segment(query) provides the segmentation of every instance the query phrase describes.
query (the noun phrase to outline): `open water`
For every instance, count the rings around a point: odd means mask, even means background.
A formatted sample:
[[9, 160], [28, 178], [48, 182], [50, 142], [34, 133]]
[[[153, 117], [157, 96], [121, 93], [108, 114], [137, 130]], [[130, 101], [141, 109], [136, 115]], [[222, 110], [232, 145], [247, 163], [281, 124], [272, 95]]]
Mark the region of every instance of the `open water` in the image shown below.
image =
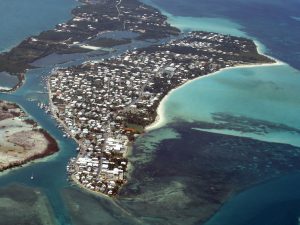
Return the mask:
[[[76, 144], [71, 140], [63, 138], [62, 134], [51, 117], [38, 108], [36, 103], [30, 99], [47, 102], [43, 79], [51, 69], [48, 59], [43, 63], [47, 67], [30, 71], [27, 75], [25, 85], [14, 94], [0, 94], [0, 98], [18, 103], [43, 127], [58, 140], [61, 151], [52, 157], [3, 174], [0, 178], [1, 187], [15, 183], [39, 189], [49, 200], [57, 224], [202, 224], [201, 215], [210, 215], [211, 209], [216, 210], [219, 205], [218, 200], [211, 197], [214, 190], [220, 190], [212, 196], [227, 198], [219, 195], [227, 190], [216, 188], [225, 187], [238, 191], [246, 188], [239, 183], [246, 182], [255, 183], [266, 181], [235, 195], [231, 195], [228, 201], [206, 224], [211, 225], [271, 225], [275, 224], [296, 225], [300, 214], [300, 186], [298, 158], [299, 154], [300, 104], [298, 92], [300, 84], [300, 58], [298, 41], [300, 37], [299, 2], [295, 0], [283, 1], [265, 1], [177, 0], [154, 0], [147, 2], [159, 7], [168, 15], [170, 22], [184, 30], [196, 29], [212, 31], [254, 38], [265, 46], [265, 52], [287, 63], [286, 65], [237, 69], [230, 69], [209, 77], [192, 82], [173, 92], [164, 105], [164, 115], [169, 123], [166, 127], [151, 132], [139, 138], [130, 157], [135, 169], [132, 175], [132, 179], [118, 200], [114, 201], [92, 196], [75, 189], [66, 181], [65, 165], [75, 153]], [[50, 28], [70, 17], [70, 11], [77, 3], [71, 0], [22, 1], [4, 0], [0, 2], [0, 50], [4, 51], [14, 46], [28, 36]], [[35, 180], [30, 180], [31, 173], [35, 176]], [[22, 224], [19, 220], [10, 224]], [[276, 151], [276, 158], [270, 157]], [[68, 64], [68, 60], [64, 58], [63, 62]], [[222, 125], [216, 128], [215, 124]]]
[[[192, 82], [173, 92], [163, 106], [164, 115], [168, 124], [175, 124], [179, 121], [192, 124], [193, 129], [250, 138], [279, 143], [287, 143], [299, 147], [300, 101], [298, 96], [300, 84], [300, 53], [299, 49], [300, 25], [298, 17], [300, 1], [282, 1], [278, 0], [270, 1], [235, 1], [203, 0], [205, 1], [188, 0], [162, 1], [154, 0], [150, 3], [160, 8], [169, 17], [169, 21], [185, 30], [197, 29], [218, 32], [252, 38], [261, 43], [264, 52], [286, 63], [285, 65], [247, 68], [236, 68], [223, 71], [211, 76]], [[298, 224], [299, 210], [299, 189], [295, 188], [299, 185], [298, 175], [291, 174], [274, 181], [267, 182], [249, 189], [234, 197], [207, 223], [208, 225], [227, 224], [234, 225], [271, 224]]]

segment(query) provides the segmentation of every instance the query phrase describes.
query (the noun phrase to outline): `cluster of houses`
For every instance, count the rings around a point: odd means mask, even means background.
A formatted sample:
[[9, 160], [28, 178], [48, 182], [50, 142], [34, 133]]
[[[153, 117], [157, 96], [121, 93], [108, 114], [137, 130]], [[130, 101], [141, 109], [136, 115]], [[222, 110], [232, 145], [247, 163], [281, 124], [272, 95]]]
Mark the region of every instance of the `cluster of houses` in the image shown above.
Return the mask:
[[142, 3], [137, 0], [109, 0], [111, 1], [95, 0], [91, 1], [83, 0], [83, 4], [79, 6], [72, 11], [74, 17], [67, 22], [58, 24], [53, 30], [46, 31], [37, 36], [28, 39], [27, 41], [29, 45], [33, 45], [34, 49], [39, 48], [44, 49], [48, 46], [47, 53], [50, 50], [61, 54], [78, 53], [101, 49], [101, 47], [111, 47], [112, 43], [114, 43], [112, 38], [102, 38], [101, 35], [106, 32], [117, 31], [130, 31], [139, 34], [139, 39], [143, 40], [151, 38], [158, 39], [168, 37], [171, 35], [177, 35], [181, 32], [167, 23], [166, 17], [160, 14], [159, 11]]
[[163, 37], [171, 34], [179, 33], [178, 29], [173, 28], [167, 23], [166, 18], [160, 14], [158, 10], [149, 7], [136, 0], [114, 0], [110, 1], [85, 1], [86, 5], [81, 6], [74, 11], [74, 17], [66, 23], [58, 24], [54, 30], [54, 32], [59, 33], [61, 37], [65, 36], [65, 40], [60, 42], [69, 45], [79, 45], [84, 39], [86, 44], [90, 43], [87, 41], [97, 38], [98, 35], [105, 31], [122, 30], [137, 32], [137, 33], [142, 34], [148, 33], [148, 35], [156, 33], [156, 30], [159, 30], [158, 35], [153, 35], [159, 39], [159, 36]]
[[[129, 145], [137, 133], [136, 126], [144, 127], [149, 124], [155, 119], [157, 107], [160, 101], [167, 92], [190, 79], [212, 72], [224, 67], [244, 63], [239, 58], [239, 53], [247, 50], [240, 42], [231, 37], [212, 33], [194, 32], [180, 39], [171, 41], [161, 46], [153, 46], [143, 49], [125, 53], [117, 57], [95, 62], [87, 62], [79, 66], [55, 71], [49, 80], [52, 113], [61, 120], [71, 136], [79, 142], [79, 152], [78, 157], [71, 160], [68, 169], [74, 179], [90, 190], [97, 191], [110, 195], [116, 194], [126, 179], [126, 172], [128, 161], [125, 156]], [[230, 46], [234, 50], [230, 51], [221, 50], [225, 43], [226, 49]]]

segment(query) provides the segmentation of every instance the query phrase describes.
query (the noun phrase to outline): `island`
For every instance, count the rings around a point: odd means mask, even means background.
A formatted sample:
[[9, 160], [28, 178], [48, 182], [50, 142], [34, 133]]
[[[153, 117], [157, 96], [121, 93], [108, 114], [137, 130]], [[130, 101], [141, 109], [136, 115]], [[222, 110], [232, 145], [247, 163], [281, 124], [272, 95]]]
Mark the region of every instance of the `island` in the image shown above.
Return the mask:
[[15, 167], [20, 166], [30, 161], [47, 156], [51, 155], [58, 151], [58, 146], [55, 140], [34, 121], [28, 118], [24, 111], [16, 104], [5, 101], [0, 101], [0, 171]]
[[58, 24], [54, 29], [42, 32], [38, 35], [30, 37], [23, 41], [17, 46], [13, 48], [8, 52], [0, 54], [0, 72], [6, 72], [9, 74], [18, 76], [19, 80], [19, 84], [14, 88], [18, 88], [21, 85], [24, 78], [24, 73], [29, 69], [34, 68], [32, 63], [39, 59], [43, 58], [52, 54], [66, 54], [81, 53], [103, 49], [105, 52], [106, 47], [111, 47], [132, 42], [130, 38], [125, 38], [121, 40], [115, 40], [111, 38], [100, 36], [107, 32], [118, 31], [127, 31], [139, 34], [133, 39], [144, 40], [159, 39], [168, 37], [171, 35], [177, 35], [180, 33], [179, 29], [172, 27], [166, 22], [167, 18], [161, 14], [155, 9], [136, 0], [96, 0], [92, 1], [86, 0], [81, 0], [82, 4], [72, 11], [73, 18], [65, 23]]
[[190, 80], [215, 72], [223, 68], [249, 64], [274, 63], [272, 59], [258, 53], [255, 43], [248, 39], [207, 32], [190, 32], [168, 42], [164, 44], [126, 52], [120, 56], [96, 62], [90, 61], [78, 66], [54, 70], [48, 81], [51, 112], [64, 126], [67, 133], [79, 143], [79, 153], [77, 157], [72, 159], [68, 166], [68, 171], [71, 177], [76, 183], [89, 190], [112, 196], [117, 194], [126, 180], [128, 161], [126, 156], [130, 147], [137, 136], [144, 132], [145, 127], [154, 122], [157, 115], [156, 110], [163, 97], [171, 90]]
[[[42, 106], [55, 117], [67, 136], [73, 138], [78, 144], [78, 155], [70, 160], [67, 166], [67, 171], [72, 181], [85, 190], [108, 197], [119, 196], [118, 200], [129, 209], [139, 208], [145, 215], [139, 215], [145, 218], [157, 217], [174, 219], [179, 210], [174, 210], [174, 215], [169, 216], [161, 209], [164, 204], [156, 204], [156, 199], [188, 213], [184, 220], [204, 222], [224, 203], [233, 192], [237, 192], [251, 184], [261, 181], [263, 175], [287, 170], [298, 162], [287, 164], [292, 158], [282, 158], [282, 149], [291, 153], [296, 150], [290, 146], [281, 146], [274, 150], [274, 145], [248, 139], [217, 135], [212, 136], [204, 132], [200, 134], [202, 151], [188, 153], [191, 158], [196, 155], [204, 161], [197, 168], [197, 177], [202, 183], [191, 187], [191, 194], [196, 189], [201, 190], [201, 195], [190, 195], [190, 199], [199, 199], [198, 209], [190, 205], [191, 201], [186, 197], [181, 209], [179, 196], [184, 196], [187, 189], [180, 182], [172, 181], [162, 185], [151, 174], [165, 176], [176, 172], [169, 157], [173, 154], [180, 157], [180, 153], [171, 148], [179, 143], [173, 140], [167, 141], [163, 153], [159, 150], [155, 159], [144, 168], [136, 169], [140, 174], [130, 171], [130, 163], [128, 155], [137, 137], [143, 134], [146, 130], [157, 118], [157, 108], [164, 97], [172, 90], [190, 81], [226, 68], [247, 65], [271, 64], [277, 61], [259, 53], [254, 42], [248, 39], [210, 32], [197, 31], [185, 33], [167, 23], [167, 18], [156, 9], [135, 0], [81, 0], [82, 4], [72, 11], [73, 17], [65, 23], [58, 24], [55, 28], [28, 38], [8, 52], [0, 54], [0, 72], [18, 76], [20, 82], [15, 88], [21, 85], [27, 70], [36, 67], [35, 62], [43, 57], [95, 51], [106, 51], [139, 40], [150, 43], [154, 40], [159, 40], [161, 44], [153, 44], [147, 47], [131, 50], [110, 58], [93, 61], [89, 60], [82, 64], [66, 68], [54, 68], [47, 81], [49, 96], [49, 106]], [[56, 142], [33, 121], [28, 119], [25, 114], [17, 105], [2, 101], [0, 117], [1, 152], [0, 170], [24, 164], [30, 160], [52, 154], [58, 150]], [[63, 193], [69, 203], [74, 200], [77, 204], [66, 204], [74, 215], [79, 216], [78, 210], [90, 210], [80, 192]], [[242, 160], [250, 166], [236, 165], [236, 170], [250, 171], [242, 180], [239, 173], [233, 174], [224, 167], [231, 157]], [[128, 177], [133, 174], [141, 183], [146, 181], [155, 185], [148, 192], [134, 184]], [[184, 167], [188, 162], [180, 158], [176, 163], [182, 174], [189, 174], [193, 167]], [[133, 36], [117, 39], [109, 37], [110, 32], [132, 32]], [[266, 165], [260, 178], [247, 176], [253, 174], [257, 175], [258, 160], [260, 165]], [[183, 138], [187, 139], [191, 134], [198, 135], [199, 131], [187, 132], [182, 124]], [[256, 132], [263, 132], [268, 126], [280, 129], [281, 125], [274, 125], [266, 123]], [[256, 151], [244, 153], [240, 156], [236, 146], [241, 146], [245, 151], [252, 148]], [[245, 128], [233, 123], [237, 118], [229, 118], [231, 127], [238, 127], [242, 132]], [[204, 124], [208, 129], [228, 125], [220, 124]], [[220, 120], [228, 121], [228, 115], [213, 115]], [[213, 159], [217, 162], [210, 173], [206, 173]], [[268, 168], [276, 164], [278, 171], [273, 172]], [[158, 190], [158, 194], [153, 198], [152, 189]], [[219, 143], [220, 148], [214, 149], [214, 143]], [[249, 123], [249, 118], [238, 118]], [[192, 218], [196, 214], [202, 214], [197, 218]], [[170, 194], [165, 196], [164, 188]], [[180, 152], [185, 146], [180, 144]], [[290, 155], [296, 157], [299, 153], [297, 148], [296, 155]], [[80, 203], [85, 206], [79, 208]], [[126, 183], [128, 188], [123, 188]]]

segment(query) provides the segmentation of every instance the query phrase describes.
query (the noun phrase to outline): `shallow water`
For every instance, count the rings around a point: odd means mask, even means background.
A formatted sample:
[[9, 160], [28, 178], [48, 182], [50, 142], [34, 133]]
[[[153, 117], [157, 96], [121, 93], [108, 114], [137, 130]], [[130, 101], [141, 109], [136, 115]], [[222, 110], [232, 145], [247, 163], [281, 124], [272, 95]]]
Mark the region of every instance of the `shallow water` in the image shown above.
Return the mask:
[[[255, 139], [283, 143], [287, 143], [299, 146], [299, 128], [300, 100], [297, 93], [300, 85], [300, 72], [293, 68], [300, 68], [299, 47], [298, 41], [300, 36], [299, 22], [290, 16], [299, 16], [299, 1], [221, 1], [217, 0], [211, 1], [182, 0], [168, 1], [151, 0], [155, 5], [168, 12], [170, 21], [180, 25], [183, 30], [195, 29], [222, 32], [229, 34], [238, 34], [256, 39], [266, 47], [261, 48], [267, 53], [288, 63], [294, 67], [286, 65], [271, 67], [263, 67], [236, 69], [230, 69], [209, 77], [192, 82], [173, 92], [162, 107], [166, 121], [175, 124], [179, 121], [192, 124], [194, 130], [206, 130], [210, 132], [250, 137]], [[298, 224], [299, 210], [299, 188], [289, 188], [297, 185], [299, 180], [298, 176], [287, 176], [273, 182], [267, 182], [261, 186], [254, 187], [233, 198], [210, 220], [209, 225], [219, 225], [224, 224], [228, 225], [279, 224]], [[171, 110], [175, 107], [180, 110]]]
[[[242, 68], [236, 68], [222, 71], [213, 76], [211, 76], [191, 82], [172, 92], [161, 107], [163, 112], [161, 116], [165, 120], [165, 124], [177, 120], [215, 122], [212, 118], [214, 114], [229, 114], [233, 116], [243, 116], [251, 119], [262, 120], [274, 123], [278, 123], [292, 127], [299, 128], [300, 122], [298, 116], [300, 113], [300, 100], [297, 94], [300, 84], [300, 72], [286, 64], [282, 63], [282, 65], [274, 66]], [[211, 5], [216, 5], [218, 1], [211, 3], [204, 1], [197, 4], [192, 0], [183, 3], [181, 0], [174, 1], [174, 5], [166, 5], [167, 1], [160, 2], [153, 0], [145, 0], [146, 3], [151, 3], [160, 8], [169, 17], [169, 21], [183, 30], [197, 29], [249, 37], [253, 36], [253, 24], [249, 27], [244, 27], [245, 21], [236, 19], [235, 15], [228, 16], [226, 10], [231, 11], [221, 2], [219, 7], [213, 7], [207, 12], [202, 7], [206, 8]], [[299, 146], [299, 135], [292, 132], [278, 131], [272, 132], [270, 129], [267, 134], [261, 135], [239, 132], [238, 130], [214, 129], [215, 132], [255, 138], [262, 140], [275, 142], [290, 143]], [[277, 41], [270, 40], [273, 48], [266, 48], [264, 42], [259, 44], [260, 50], [276, 55]], [[276, 13], [271, 10], [277, 11], [277, 6], [283, 4], [279, 1], [270, 3], [271, 13]], [[288, 48], [290, 53], [296, 51], [290, 42]], [[262, 41], [261, 36], [255, 36], [255, 40]], [[234, 7], [241, 7], [241, 3], [235, 3]], [[186, 10], [188, 9], [192, 12], [187, 17]], [[220, 13], [217, 15], [225, 17], [216, 18], [214, 13]], [[179, 7], [185, 5], [183, 9], [176, 11]], [[296, 31], [292, 38], [296, 38], [298, 34]], [[278, 32], [273, 31], [280, 39]], [[254, 12], [259, 14], [262, 13], [258, 10]], [[285, 17], [289, 10], [281, 17]], [[265, 23], [272, 23], [269, 20]], [[178, 110], [171, 110], [175, 107]], [[222, 9], [222, 13], [217, 10]], [[165, 10], [170, 10], [171, 14]], [[235, 12], [240, 15], [241, 12]], [[269, 42], [267, 46], [271, 46]]]
[[[28, 71], [25, 85], [12, 95], [0, 94], [0, 98], [17, 102], [52, 135], [58, 140], [61, 152], [51, 157], [4, 174], [0, 178], [0, 186], [6, 186], [14, 182], [37, 188], [47, 196], [58, 224], [196, 224], [203, 215], [209, 216], [212, 210], [216, 210], [220, 204], [220, 199], [227, 199], [232, 190], [237, 191], [250, 184], [265, 180], [271, 177], [284, 175], [292, 171], [299, 171], [299, 149], [291, 146], [262, 142], [245, 138], [214, 134], [224, 133], [270, 141], [298, 144], [299, 136], [297, 132], [299, 125], [297, 115], [299, 108], [297, 90], [299, 86], [298, 71], [287, 66], [258, 68], [227, 70], [215, 76], [196, 81], [173, 93], [166, 104], [167, 119], [176, 123], [166, 128], [153, 131], [139, 138], [130, 157], [135, 169], [127, 188], [123, 189], [122, 197], [113, 202], [72, 189], [66, 179], [65, 166], [69, 159], [75, 155], [76, 144], [71, 140], [63, 138], [62, 133], [51, 118], [38, 108], [36, 102], [27, 101], [31, 99], [47, 102], [47, 96], [43, 79], [50, 71], [53, 63], [62, 63], [61, 66], [74, 65], [88, 58], [84, 56], [64, 59], [58, 62], [49, 58], [38, 62], [47, 67]], [[266, 187], [255, 191], [245, 192], [228, 202], [211, 222], [213, 224], [248, 225], [259, 224], [276, 224], [271, 216], [275, 212], [281, 224], [295, 224], [299, 202], [297, 198], [291, 199], [289, 185], [296, 184], [292, 192], [296, 196], [298, 176], [291, 176], [291, 179], [282, 179], [278, 182], [266, 183]], [[234, 1], [224, 4], [213, 1], [206, 2], [209, 7], [199, 8], [206, 1], [176, 0], [171, 3], [166, 0], [157, 2], [173, 13], [169, 19], [184, 29], [206, 29], [245, 36], [254, 36], [268, 47], [267, 51], [277, 56], [287, 51], [294, 52], [292, 45], [288, 47], [281, 53], [276, 46], [282, 39], [278, 34], [279, 29], [273, 29], [269, 31], [276, 38], [266, 42], [263, 35], [253, 35], [262, 31], [253, 29], [245, 23], [228, 16], [222, 17], [229, 10], [228, 5], [232, 8], [239, 8], [241, 3], [248, 3], [255, 7], [252, 1]], [[24, 24], [23, 32], [11, 41], [2, 41], [0, 48], [6, 49], [14, 45], [30, 34], [37, 33], [54, 25], [57, 21], [51, 19], [67, 18], [68, 14], [60, 10], [55, 14], [42, 14], [49, 20], [45, 28], [37, 26], [42, 22]], [[221, 122], [213, 118], [213, 113], [225, 113], [241, 125], [241, 115], [247, 118], [247, 123], [235, 130], [217, 129], [210, 133], [194, 130], [205, 126], [198, 122]], [[275, 200], [250, 203], [254, 211], [247, 211], [244, 207], [253, 196], [270, 196], [265, 194], [274, 184], [279, 189], [273, 189], [284, 193], [281, 198], [269, 197]], [[31, 3], [42, 11], [45, 6], [32, 0], [22, 6], [26, 11]], [[51, 7], [62, 7], [54, 0], [49, 0], [50, 7], [48, 11], [53, 12]], [[262, 134], [258, 132], [261, 128], [257, 123], [263, 124], [268, 132]], [[271, 5], [282, 6], [281, 1], [269, 1]], [[254, 127], [255, 132], [240, 132], [241, 129], [248, 129]], [[243, 216], [241, 220], [229, 213], [235, 212]], [[177, 111], [169, 110], [176, 104], [182, 108]], [[143, 43], [132, 43], [131, 48], [143, 46]], [[13, 6], [5, 0], [1, 8]], [[212, 9], [209, 2], [220, 5]], [[285, 202], [286, 207], [277, 207], [281, 202]], [[0, 27], [5, 28], [6, 24], [0, 22]], [[75, 2], [67, 0], [66, 6]], [[129, 47], [122, 46], [120, 52]], [[32, 173], [36, 179], [29, 179]], [[206, 17], [194, 19], [200, 15]], [[99, 56], [88, 56], [95, 59]], [[294, 41], [294, 36], [289, 38]]]
[[0, 188], [0, 205], [1, 209], [0, 214], [0, 225], [27, 224], [32, 224], [51, 225], [55, 224], [53, 217], [53, 212], [49, 204], [47, 197], [38, 189], [29, 188], [25, 188], [22, 186], [14, 184], [6, 188]]
[[[260, 1], [252, 0], [248, 1], [232, 0], [227, 1], [215, 0], [205, 0], [201, 1], [193, 0], [174, 0], [171, 5], [169, 0], [143, 0], [159, 7], [164, 11], [167, 11], [171, 21], [177, 21], [177, 24], [182, 24], [182, 28], [189, 29], [190, 26], [197, 29], [197, 20], [199, 29], [207, 29], [218, 32], [221, 25], [226, 25], [220, 28], [220, 33], [224, 29], [229, 31], [225, 33], [236, 34], [239, 32], [245, 34], [258, 40], [266, 46], [269, 53], [294, 67], [300, 69], [300, 47], [298, 43], [300, 36], [300, 22], [291, 17], [299, 17], [299, 12], [300, 4], [298, 0], [289, 0], [285, 1], [279, 0], [270, 1], [268, 0]], [[200, 21], [213, 21], [208, 27]]]
[[0, 89], [3, 88], [7, 88], [9, 89], [14, 87], [18, 84], [18, 80], [17, 76], [14, 76], [9, 74], [5, 72], [0, 72], [1, 79], [0, 82]]
[[[193, 123], [178, 123], [168, 129], [164, 128], [150, 132], [138, 140], [133, 150], [135, 156], [146, 156], [150, 160], [133, 160], [134, 171], [130, 180], [122, 192], [120, 199], [122, 206], [133, 211], [138, 216], [143, 218], [150, 223], [155, 220], [157, 224], [189, 224], [202, 223], [212, 215], [227, 198], [249, 186], [271, 178], [280, 176], [299, 169], [300, 152], [298, 148], [287, 145], [263, 142], [250, 139], [197, 131], [192, 130]], [[175, 138], [171, 136], [155, 145], [150, 155], [151, 148], [144, 148], [149, 139], [153, 140], [155, 136], [159, 137], [170, 132], [172, 127], [172, 133], [178, 133]]]
[[[162, 107], [164, 111], [163, 115], [166, 119], [167, 124], [178, 119], [188, 121], [202, 121], [216, 123], [220, 122], [213, 116], [217, 114], [227, 114], [235, 117], [240, 116], [246, 117], [255, 120], [261, 120], [272, 123], [285, 125], [296, 129], [300, 129], [300, 122], [299, 118], [300, 112], [300, 98], [298, 93], [300, 82], [300, 73], [296, 70], [286, 65], [284, 66], [270, 66], [253, 68], [231, 69], [225, 70], [214, 75], [202, 78], [187, 84], [173, 92], [167, 99]], [[260, 135], [249, 132], [240, 132], [232, 130], [224, 130], [218, 132], [256, 138], [263, 140], [293, 144], [300, 147], [299, 134], [282, 128], [282, 130], [275, 130], [269, 129], [267, 132]], [[257, 123], [256, 126], [261, 126], [261, 123]]]

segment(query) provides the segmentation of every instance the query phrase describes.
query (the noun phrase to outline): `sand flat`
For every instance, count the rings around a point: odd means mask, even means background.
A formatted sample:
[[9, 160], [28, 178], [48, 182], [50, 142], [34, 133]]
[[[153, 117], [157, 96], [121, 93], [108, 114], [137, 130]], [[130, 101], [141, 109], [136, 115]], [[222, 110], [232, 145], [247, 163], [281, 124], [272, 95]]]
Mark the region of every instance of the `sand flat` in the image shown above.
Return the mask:
[[17, 105], [2, 101], [0, 101], [0, 113], [6, 116], [1, 118], [0, 119], [0, 170], [2, 170], [23, 164], [33, 159], [42, 157], [43, 155], [47, 155], [52, 154], [49, 151], [49, 147], [51, 144], [48, 136], [39, 128], [35, 122], [27, 119], [25, 114]]

